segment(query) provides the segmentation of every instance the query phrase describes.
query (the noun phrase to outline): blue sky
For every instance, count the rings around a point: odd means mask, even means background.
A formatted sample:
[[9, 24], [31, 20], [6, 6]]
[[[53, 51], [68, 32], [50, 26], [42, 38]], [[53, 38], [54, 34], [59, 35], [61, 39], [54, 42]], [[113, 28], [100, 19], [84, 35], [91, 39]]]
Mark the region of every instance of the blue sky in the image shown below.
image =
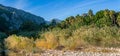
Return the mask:
[[69, 16], [74, 16], [78, 14], [87, 13], [88, 10], [91, 9], [95, 12], [94, 13], [97, 11], [105, 9], [109, 9], [113, 10], [120, 11], [120, 0], [0, 0], [0, 4], [3, 4], [4, 5], [13, 7], [24, 10], [33, 14], [38, 15], [36, 16], [40, 16], [44, 18], [46, 19], [44, 20], [50, 20], [54, 18], [60, 19], [62, 20]]

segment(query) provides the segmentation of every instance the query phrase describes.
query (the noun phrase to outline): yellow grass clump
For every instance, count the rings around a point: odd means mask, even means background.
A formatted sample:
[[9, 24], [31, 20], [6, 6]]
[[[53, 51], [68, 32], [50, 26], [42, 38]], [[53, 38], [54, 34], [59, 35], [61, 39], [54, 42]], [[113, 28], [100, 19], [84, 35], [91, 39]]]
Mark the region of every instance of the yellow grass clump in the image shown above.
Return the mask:
[[41, 36], [45, 38], [44, 39], [40, 39], [36, 40], [36, 47], [46, 49], [54, 49], [58, 44], [58, 42], [57, 37], [50, 32], [48, 32], [44, 34]]
[[13, 35], [11, 36], [10, 36], [6, 39], [5, 40], [5, 45], [7, 48], [7, 49], [15, 51], [24, 51], [22, 50], [27, 51], [32, 51], [35, 45], [34, 44], [34, 40], [32, 39], [26, 38], [28, 37], [24, 37]]

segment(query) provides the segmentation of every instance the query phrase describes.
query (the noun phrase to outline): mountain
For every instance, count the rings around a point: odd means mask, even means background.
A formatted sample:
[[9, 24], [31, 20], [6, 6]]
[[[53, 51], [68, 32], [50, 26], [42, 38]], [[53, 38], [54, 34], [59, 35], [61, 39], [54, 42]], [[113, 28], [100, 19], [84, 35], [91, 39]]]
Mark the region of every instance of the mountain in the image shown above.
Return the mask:
[[51, 21], [47, 21], [46, 19], [46, 24], [50, 25], [48, 24], [52, 23], [53, 20], [57, 23], [61, 23], [63, 21], [59, 19], [53, 19]]
[[62, 20], [58, 19], [52, 19], [54, 20], [58, 23], [62, 22]]
[[[34, 15], [28, 12], [26, 12], [22, 10], [10, 7], [6, 6], [0, 4], [0, 21], [5, 21], [4, 24], [10, 27], [7, 28], [12, 30], [13, 29], [19, 29], [22, 23], [27, 22], [25, 21], [30, 21], [34, 23], [39, 24], [45, 23], [45, 22], [44, 18], [43, 18], [39, 16]], [[0, 23], [0, 29], [4, 28], [3, 27], [3, 23]]]

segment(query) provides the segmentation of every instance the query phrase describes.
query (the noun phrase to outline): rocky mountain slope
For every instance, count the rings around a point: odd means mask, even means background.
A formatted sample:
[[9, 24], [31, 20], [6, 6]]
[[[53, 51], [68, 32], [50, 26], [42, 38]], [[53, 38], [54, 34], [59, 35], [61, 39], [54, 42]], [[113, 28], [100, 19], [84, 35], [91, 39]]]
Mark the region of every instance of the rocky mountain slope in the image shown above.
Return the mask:
[[[37, 24], [41, 24], [46, 22], [45, 21], [44, 18], [43, 18], [39, 16], [34, 15], [28, 12], [26, 12], [22, 10], [10, 7], [6, 6], [4, 6], [0, 4], [0, 21], [5, 21], [4, 25], [5, 24], [9, 26], [7, 27], [10, 29], [19, 29], [19, 28], [23, 22], [27, 21], [31, 21]], [[3, 28], [3, 23], [0, 23], [0, 29]]]

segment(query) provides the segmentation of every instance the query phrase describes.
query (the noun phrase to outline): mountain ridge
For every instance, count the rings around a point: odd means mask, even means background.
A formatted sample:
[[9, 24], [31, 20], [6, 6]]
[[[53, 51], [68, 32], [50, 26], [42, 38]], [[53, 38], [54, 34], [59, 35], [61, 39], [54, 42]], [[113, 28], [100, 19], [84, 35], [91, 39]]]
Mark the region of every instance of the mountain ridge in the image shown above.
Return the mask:
[[9, 21], [10, 27], [9, 25], [9, 29], [19, 29], [22, 23], [26, 21], [33, 21], [31, 22], [41, 25], [39, 24], [45, 23], [45, 22], [44, 18], [40, 17], [41, 16], [37, 16], [35, 15], [20, 9], [12, 8], [14, 7], [5, 6], [1, 4], [0, 5], [0, 17], [4, 18], [8, 23]]

